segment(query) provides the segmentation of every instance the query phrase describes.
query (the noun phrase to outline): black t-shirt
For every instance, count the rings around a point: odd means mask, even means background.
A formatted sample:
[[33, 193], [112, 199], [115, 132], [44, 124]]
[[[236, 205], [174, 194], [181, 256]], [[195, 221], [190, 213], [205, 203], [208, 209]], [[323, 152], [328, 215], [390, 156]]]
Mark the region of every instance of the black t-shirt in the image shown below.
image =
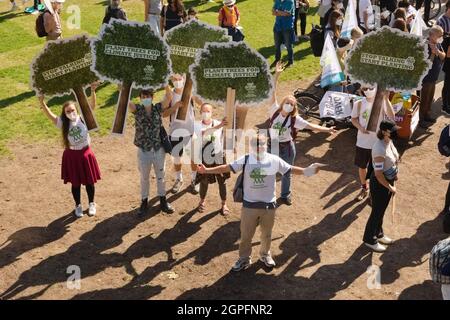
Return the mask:
[[184, 9], [180, 12], [173, 12], [170, 6], [164, 6], [162, 10], [161, 11], [161, 17], [166, 19], [165, 20], [165, 31], [169, 30], [174, 27], [182, 23], [183, 23], [183, 17], [184, 19], [187, 15]]
[[447, 55], [448, 51], [450, 47], [450, 35], [445, 37], [443, 42], [442, 45], [443, 49], [446, 54], [446, 57], [444, 63], [443, 68], [442, 68], [445, 73], [449, 73], [450, 71], [450, 59]]

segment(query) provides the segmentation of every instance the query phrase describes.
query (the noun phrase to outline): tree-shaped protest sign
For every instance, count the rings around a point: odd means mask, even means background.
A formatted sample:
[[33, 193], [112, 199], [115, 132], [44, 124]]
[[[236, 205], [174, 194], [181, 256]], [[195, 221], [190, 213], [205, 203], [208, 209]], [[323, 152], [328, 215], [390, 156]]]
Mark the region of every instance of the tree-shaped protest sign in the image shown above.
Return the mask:
[[376, 131], [380, 112], [387, 98], [386, 91], [411, 91], [420, 89], [423, 80], [432, 64], [428, 60], [427, 47], [423, 40], [416, 36], [385, 26], [380, 29], [363, 36], [349, 53], [346, 59], [346, 72], [350, 77], [353, 82], [358, 82], [364, 86], [373, 87], [377, 86], [377, 93], [369, 120], [367, 130], [372, 131]]
[[186, 80], [182, 98], [183, 106], [178, 109], [177, 119], [181, 120], [185, 120], [192, 91], [192, 82], [189, 71], [189, 67], [195, 62], [195, 58], [197, 51], [204, 48], [205, 44], [209, 42], [227, 42], [231, 41], [229, 37], [226, 29], [214, 26], [195, 20], [190, 20], [189, 22], [178, 25], [165, 33], [165, 40], [170, 45], [171, 53], [171, 57], [173, 72], [179, 74], [186, 74]]
[[[240, 43], [231, 42], [229, 43], [210, 43], [206, 45], [204, 49], [199, 51], [196, 56], [195, 64], [191, 65], [190, 72], [193, 79], [194, 93], [199, 96], [204, 100], [217, 104], [225, 104], [225, 114], [229, 121], [229, 126], [225, 129], [231, 129], [235, 127], [239, 129], [243, 129], [246, 115], [249, 107], [263, 103], [271, 96], [273, 88], [273, 82], [266, 59], [260, 54], [241, 41]], [[237, 109], [236, 104], [242, 106]], [[227, 141], [226, 148], [230, 147]]]
[[88, 129], [93, 130], [99, 129], [85, 93], [85, 88], [93, 82], [98, 80], [95, 74], [91, 71], [92, 59], [90, 44], [92, 40], [86, 35], [80, 35], [74, 37], [55, 41], [47, 42], [44, 48], [34, 59], [31, 65], [31, 86], [38, 95], [59, 96], [63, 96], [67, 94], [73, 93], [80, 107], [81, 113]]
[[112, 131], [115, 134], [123, 134], [125, 127], [127, 111], [132, 87], [144, 89], [157, 89], [167, 85], [169, 77], [171, 73], [171, 63], [169, 57], [169, 48], [160, 36], [155, 34], [151, 29], [150, 25], [142, 23], [111, 19], [110, 23], [103, 25], [98, 37], [92, 41], [91, 45], [93, 57], [93, 62], [92, 69], [100, 78], [114, 83], [121, 84], [121, 89]]

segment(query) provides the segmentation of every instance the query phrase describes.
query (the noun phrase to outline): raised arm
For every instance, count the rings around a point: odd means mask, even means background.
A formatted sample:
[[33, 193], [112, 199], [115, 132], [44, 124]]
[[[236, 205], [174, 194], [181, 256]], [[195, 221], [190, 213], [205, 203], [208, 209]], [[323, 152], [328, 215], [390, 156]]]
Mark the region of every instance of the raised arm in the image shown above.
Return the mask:
[[40, 108], [42, 109], [44, 113], [53, 123], [55, 125], [57, 124], [57, 120], [58, 118], [49, 108], [45, 102], [45, 98], [44, 95], [42, 95], [38, 97], [38, 99], [40, 104]]
[[275, 69], [274, 80], [274, 88], [272, 96], [270, 100], [270, 107], [277, 103], [277, 97], [278, 81], [281, 74], [284, 70], [284, 66], [283, 63], [279, 62], [276, 65]]
[[91, 87], [91, 97], [90, 95], [91, 103], [91, 109], [94, 110], [96, 109], [97, 98], [96, 95], [96, 90], [99, 84], [98, 82], [93, 82], [95, 83], [92, 83], [90, 87]]

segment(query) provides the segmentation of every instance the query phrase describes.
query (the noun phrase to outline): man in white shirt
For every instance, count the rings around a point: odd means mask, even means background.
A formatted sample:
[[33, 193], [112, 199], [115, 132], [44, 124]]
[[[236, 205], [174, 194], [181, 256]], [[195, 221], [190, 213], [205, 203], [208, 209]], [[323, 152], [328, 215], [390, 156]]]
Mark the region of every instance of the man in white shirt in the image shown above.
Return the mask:
[[275, 266], [275, 262], [271, 256], [270, 249], [272, 234], [275, 218], [275, 213], [277, 208], [275, 191], [276, 187], [276, 173], [284, 174], [290, 171], [295, 175], [300, 175], [311, 176], [315, 174], [319, 171], [319, 165], [313, 165], [307, 168], [303, 168], [290, 165], [277, 156], [267, 152], [267, 137], [261, 134], [259, 134], [251, 139], [251, 153], [242, 157], [230, 164], [227, 164], [213, 168], [207, 168], [203, 165], [199, 165], [198, 172], [202, 174], [223, 174], [231, 171], [235, 173], [243, 170], [243, 205], [241, 213], [241, 238], [239, 248], [239, 258], [231, 270], [236, 271], [240, 271], [250, 266], [251, 262], [252, 240], [259, 223], [261, 230], [261, 238], [260, 259], [267, 267], [271, 268]]
[[357, 1], [356, 5], [359, 24], [362, 29], [367, 33], [375, 28], [375, 20], [374, 11], [370, 0], [355, 0]]

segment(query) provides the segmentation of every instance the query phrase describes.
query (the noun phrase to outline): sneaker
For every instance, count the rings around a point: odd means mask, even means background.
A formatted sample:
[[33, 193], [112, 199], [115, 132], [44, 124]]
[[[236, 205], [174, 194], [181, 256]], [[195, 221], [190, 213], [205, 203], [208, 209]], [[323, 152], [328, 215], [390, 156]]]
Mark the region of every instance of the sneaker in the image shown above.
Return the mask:
[[364, 189], [362, 188], [359, 194], [356, 199], [358, 201], [363, 201], [368, 195], [369, 194], [368, 189]]
[[232, 271], [237, 272], [245, 269], [249, 267], [251, 263], [251, 259], [249, 258], [239, 258], [236, 262], [232, 268]]
[[292, 204], [292, 200], [290, 196], [285, 198], [283, 197], [280, 198], [280, 203], [284, 204], [288, 206], [291, 206]]
[[84, 216], [82, 206], [80, 203], [75, 209], [75, 213], [74, 211], [76, 217], [80, 218]]
[[443, 106], [442, 108], [442, 112], [446, 114], [446, 115], [450, 115], [450, 107], [448, 106]]
[[364, 243], [365, 245], [371, 249], [376, 252], [385, 252], [387, 248], [383, 245], [377, 242], [378, 243], [374, 244]]
[[195, 195], [199, 193], [200, 189], [200, 184], [195, 184], [195, 181], [192, 181], [191, 184], [191, 192]]
[[161, 211], [164, 211], [162, 212], [170, 214], [174, 213], [174, 209], [173, 208], [167, 201], [166, 197], [164, 196], [165, 197], [160, 197], [160, 203]]
[[281, 46], [281, 50], [287, 50], [287, 48], [285, 44], [282, 44]]
[[384, 245], [390, 245], [394, 243], [394, 240], [393, 240], [385, 235], [381, 238], [378, 238], [378, 242]]
[[96, 204], [94, 202], [90, 202], [92, 203], [89, 203], [89, 206], [88, 215], [91, 216], [91, 217], [96, 215]]
[[267, 254], [260, 257], [260, 261], [264, 263], [267, 266], [265, 267], [272, 268], [276, 266], [276, 265], [275, 261], [273, 259], [270, 254]]
[[146, 214], [148, 209], [148, 199], [146, 198], [147, 199], [143, 199], [140, 206], [138, 213], [138, 215], [140, 215], [141, 216]]
[[174, 193], [178, 193], [180, 190], [183, 184], [183, 181], [178, 179], [177, 179], [172, 189], [173, 194]]

